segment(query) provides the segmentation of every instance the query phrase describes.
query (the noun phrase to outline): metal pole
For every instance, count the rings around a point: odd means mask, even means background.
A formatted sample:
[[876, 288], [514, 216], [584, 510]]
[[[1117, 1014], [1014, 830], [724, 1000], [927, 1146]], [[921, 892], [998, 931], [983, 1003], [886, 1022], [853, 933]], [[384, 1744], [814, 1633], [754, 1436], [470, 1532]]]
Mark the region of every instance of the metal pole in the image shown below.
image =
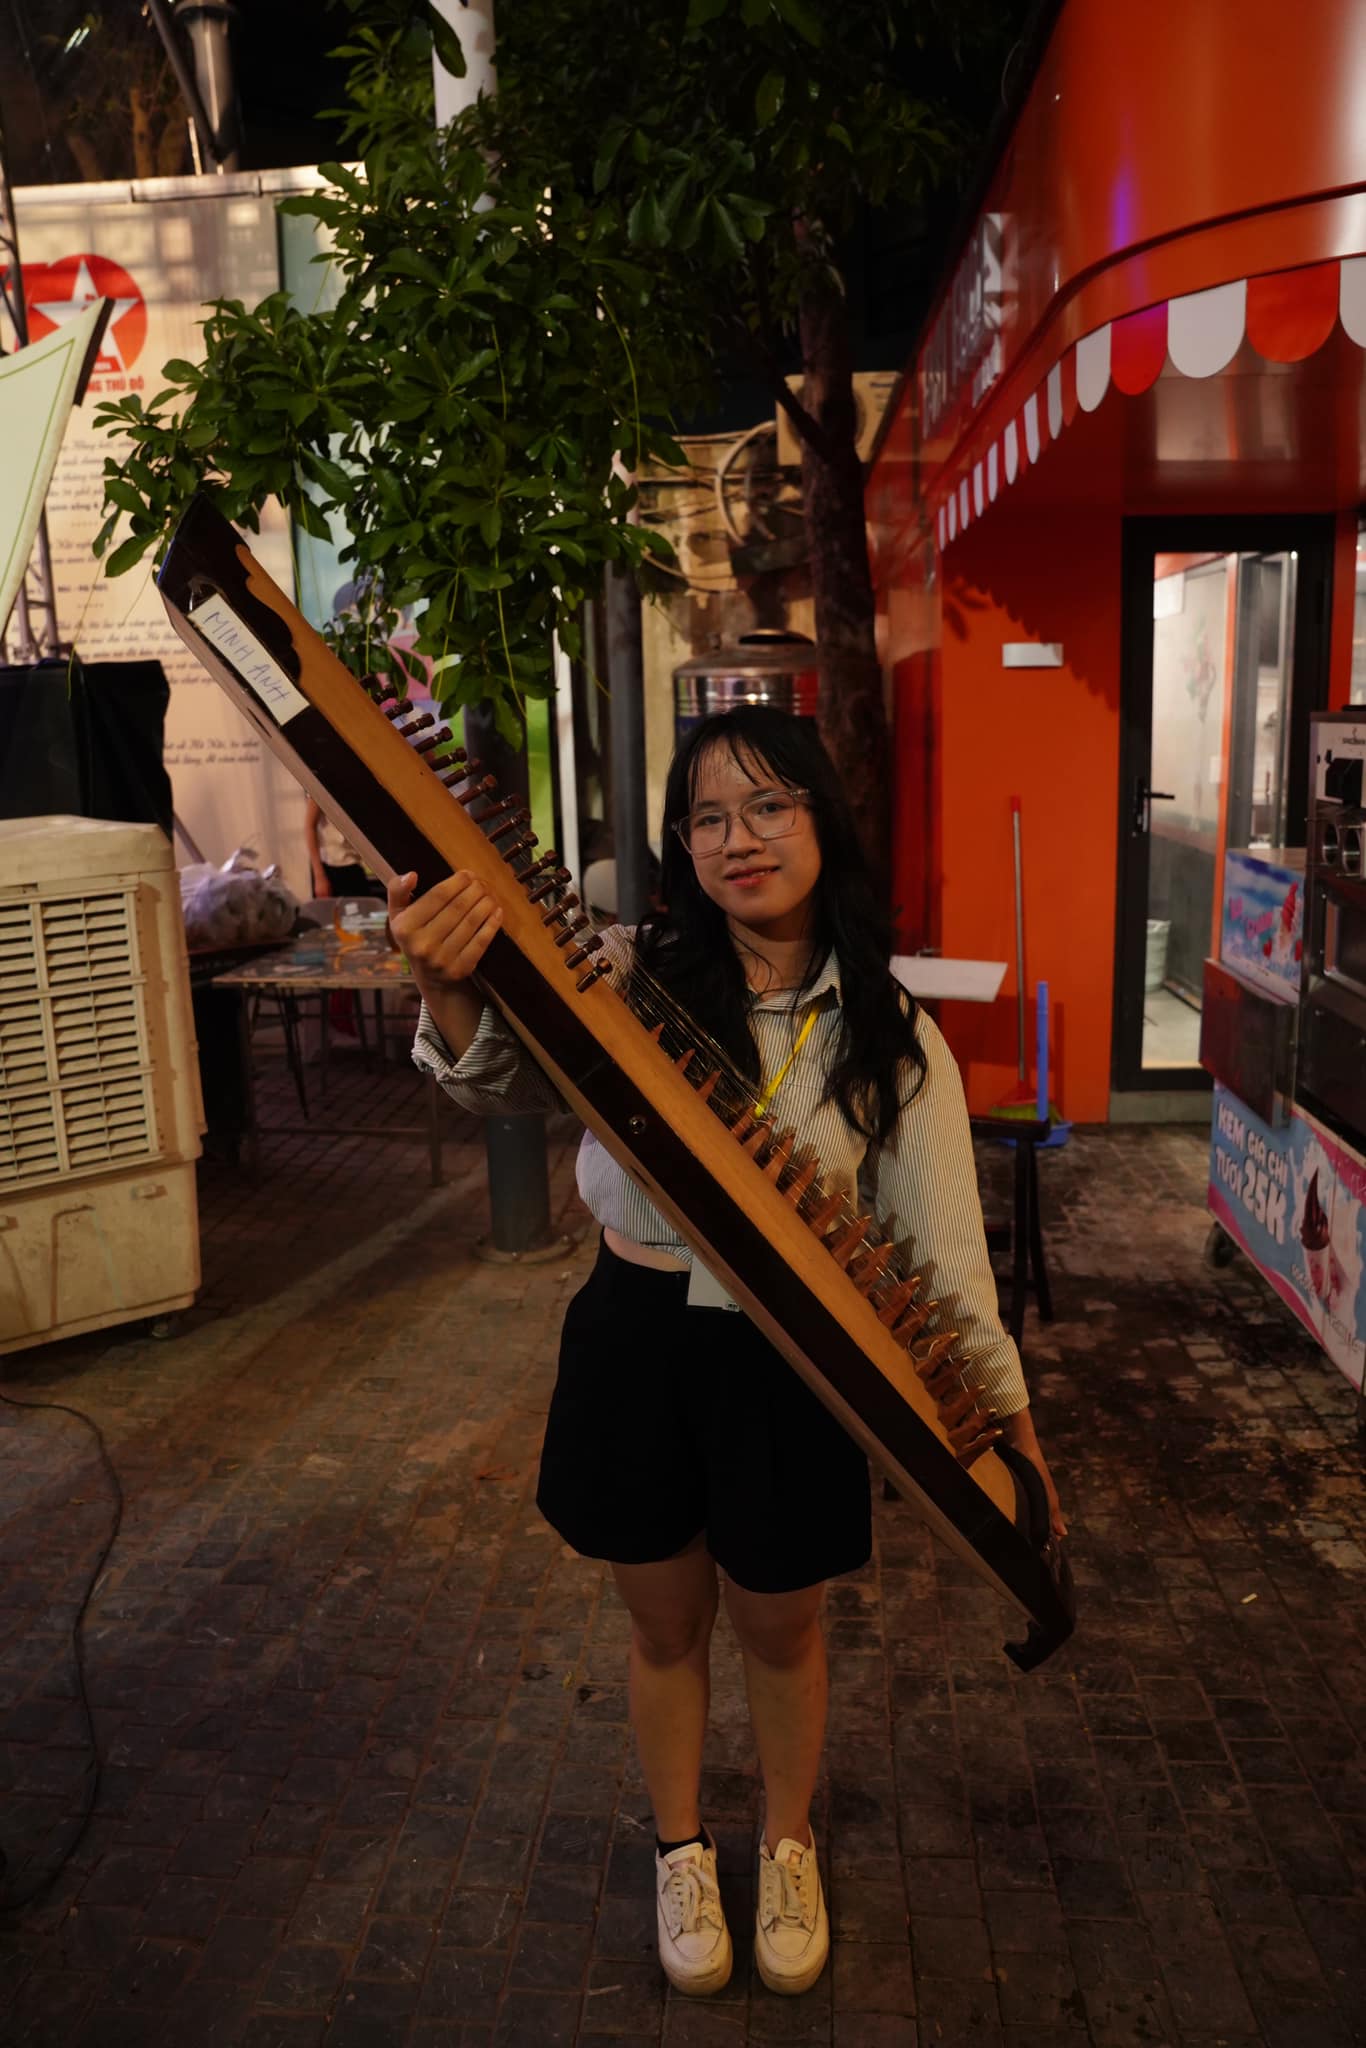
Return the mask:
[[218, 142], [200, 97], [193, 70], [187, 61], [177, 28], [168, 11], [168, 0], [147, 0], [148, 10], [170, 64], [188, 114], [196, 173], [201, 172], [205, 158], [218, 167]]
[[216, 171], [225, 174], [240, 169], [240, 126], [231, 37], [238, 10], [225, 0], [180, 0], [175, 17], [177, 26], [184, 24], [190, 41], [199, 95], [211, 138]]
[[[565, 1242], [551, 1233], [549, 1183], [544, 1116], [487, 1117], [484, 1124], [492, 1225], [490, 1237], [476, 1244], [477, 1255], [494, 1260], [530, 1260], [560, 1256]], [[433, 48], [433, 70], [436, 124], [442, 128], [481, 95], [496, 92], [495, 36], [492, 0], [433, 0], [458, 36], [467, 69], [462, 79], [447, 71]], [[464, 710], [466, 748], [497, 776], [503, 794], [529, 796], [526, 744], [514, 750], [498, 734], [488, 701]]]
[[494, 0], [433, 0], [438, 12], [446, 19], [458, 37], [467, 68], [464, 78], [457, 78], [447, 71], [434, 50], [433, 65], [436, 125], [443, 129], [458, 113], [482, 96], [493, 96], [497, 88]]
[[[56, 596], [45, 510], [39, 518], [34, 558], [21, 581], [16, 599], [18, 663], [25, 666], [60, 653]], [[30, 339], [17, 226], [10, 185], [3, 126], [0, 120], [0, 297], [14, 330], [16, 349], [27, 347]], [[45, 621], [40, 638], [33, 628], [32, 611], [42, 611]], [[0, 619], [0, 642], [8, 632], [9, 620]], [[31, 575], [37, 587], [31, 596], [28, 585]]]
[[[561, 1255], [565, 1241], [552, 1233], [545, 1118], [539, 1114], [486, 1117], [484, 1127], [491, 1210], [491, 1236], [476, 1243], [477, 1255], [492, 1260], [532, 1261]], [[501, 794], [528, 797], [529, 787], [526, 747], [511, 748], [498, 732], [488, 700], [464, 710], [466, 749], [497, 777]]]
[[623, 924], [638, 925], [648, 907], [649, 893], [645, 755], [643, 659], [640, 595], [630, 572], [613, 563], [607, 570], [605, 597], [608, 683], [611, 705], [612, 820], [618, 915]]

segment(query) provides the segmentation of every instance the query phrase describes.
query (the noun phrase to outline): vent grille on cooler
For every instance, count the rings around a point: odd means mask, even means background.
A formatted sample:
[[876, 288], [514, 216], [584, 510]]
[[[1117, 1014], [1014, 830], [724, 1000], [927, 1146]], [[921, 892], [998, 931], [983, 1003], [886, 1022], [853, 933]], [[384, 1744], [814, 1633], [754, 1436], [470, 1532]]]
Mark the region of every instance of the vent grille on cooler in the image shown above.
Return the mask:
[[28, 903], [0, 900], [0, 991], [5, 994], [27, 988], [36, 989], [38, 984], [38, 964], [34, 943], [32, 914]]
[[0, 1185], [31, 1183], [157, 1156], [159, 1144], [151, 1077], [143, 981], [138, 953], [132, 890], [104, 888], [88, 895], [0, 900]]
[[36, 989], [29, 995], [19, 993], [0, 995], [0, 1098], [27, 1086], [41, 1085], [48, 1079], [48, 1047], [43, 1000]]
[[55, 1178], [61, 1169], [61, 1154], [58, 1142], [56, 1109], [51, 1093], [35, 1093], [12, 1101], [0, 1101], [0, 1183]]

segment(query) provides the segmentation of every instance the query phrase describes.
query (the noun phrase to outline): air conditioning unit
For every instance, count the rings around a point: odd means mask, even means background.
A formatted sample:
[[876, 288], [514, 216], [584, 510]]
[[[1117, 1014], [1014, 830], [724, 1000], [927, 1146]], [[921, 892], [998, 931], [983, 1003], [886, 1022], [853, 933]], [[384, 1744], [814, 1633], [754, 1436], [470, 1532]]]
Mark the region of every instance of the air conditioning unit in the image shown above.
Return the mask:
[[[853, 379], [857, 421], [857, 443], [860, 459], [866, 462], [871, 458], [873, 445], [888, 402], [898, 382], [898, 372], [857, 372]], [[787, 413], [780, 406], [777, 410], [777, 439], [776, 460], [780, 466], [797, 466], [801, 460], [801, 443]], [[800, 400], [803, 380], [799, 375], [786, 378], [786, 382], [796, 397]]]
[[0, 1354], [136, 1318], [162, 1316], [191, 1303], [200, 1280], [195, 1166], [203, 1127], [179, 883], [169, 843], [157, 827], [62, 816], [0, 821]]

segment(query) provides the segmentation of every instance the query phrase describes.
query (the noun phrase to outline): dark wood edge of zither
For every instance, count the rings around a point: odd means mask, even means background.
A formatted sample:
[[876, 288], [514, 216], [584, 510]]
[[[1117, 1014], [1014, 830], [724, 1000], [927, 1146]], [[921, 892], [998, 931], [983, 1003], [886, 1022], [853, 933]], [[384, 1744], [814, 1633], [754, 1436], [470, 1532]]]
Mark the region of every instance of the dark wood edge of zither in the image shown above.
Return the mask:
[[[669, 1211], [709, 1258], [734, 1277], [758, 1321], [802, 1375], [956, 1549], [965, 1553], [1032, 1617], [1027, 1644], [1006, 1646], [1018, 1663], [1029, 1669], [1066, 1639], [1074, 1623], [1066, 1569], [1054, 1570], [961, 1467], [857, 1341], [592, 1034], [565, 975], [553, 981], [504, 930], [486, 956], [481, 980], [572, 1102], [629, 1171], [665, 1189]], [[177, 631], [296, 775], [353, 829], [381, 873], [416, 871], [424, 888], [449, 873], [451, 862], [312, 700], [305, 669], [325, 663], [352, 689], [358, 688], [287, 599], [271, 585], [280, 608], [249, 586], [246, 553], [230, 525], [201, 497], [180, 521], [159, 576], [159, 588]], [[306, 698], [311, 708], [289, 719], [287, 733], [194, 627], [189, 613], [210, 592], [219, 594]], [[624, 1135], [630, 1118], [641, 1120], [648, 1145], [635, 1152]], [[253, 563], [252, 581], [269, 582]], [[517, 878], [498, 861], [508, 884]]]

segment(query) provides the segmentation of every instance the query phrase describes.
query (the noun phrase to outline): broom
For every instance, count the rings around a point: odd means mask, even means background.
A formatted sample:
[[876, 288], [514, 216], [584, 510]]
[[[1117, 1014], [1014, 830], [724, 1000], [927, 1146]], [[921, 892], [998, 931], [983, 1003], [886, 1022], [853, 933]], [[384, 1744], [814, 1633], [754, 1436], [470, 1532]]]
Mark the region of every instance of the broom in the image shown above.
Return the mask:
[[1071, 1129], [1050, 1097], [1049, 1056], [1049, 999], [1047, 982], [1037, 985], [1037, 1068], [1035, 1084], [1031, 1085], [1028, 1076], [1026, 1038], [1026, 989], [1024, 941], [1021, 798], [1017, 795], [1011, 798], [1013, 843], [1017, 989], [1017, 1034], [1018, 1074], [1016, 1087], [989, 1111], [993, 1117], [1033, 1121], [1051, 1119], [1054, 1127], [1044, 1145], [1057, 1148], [1066, 1143]]

